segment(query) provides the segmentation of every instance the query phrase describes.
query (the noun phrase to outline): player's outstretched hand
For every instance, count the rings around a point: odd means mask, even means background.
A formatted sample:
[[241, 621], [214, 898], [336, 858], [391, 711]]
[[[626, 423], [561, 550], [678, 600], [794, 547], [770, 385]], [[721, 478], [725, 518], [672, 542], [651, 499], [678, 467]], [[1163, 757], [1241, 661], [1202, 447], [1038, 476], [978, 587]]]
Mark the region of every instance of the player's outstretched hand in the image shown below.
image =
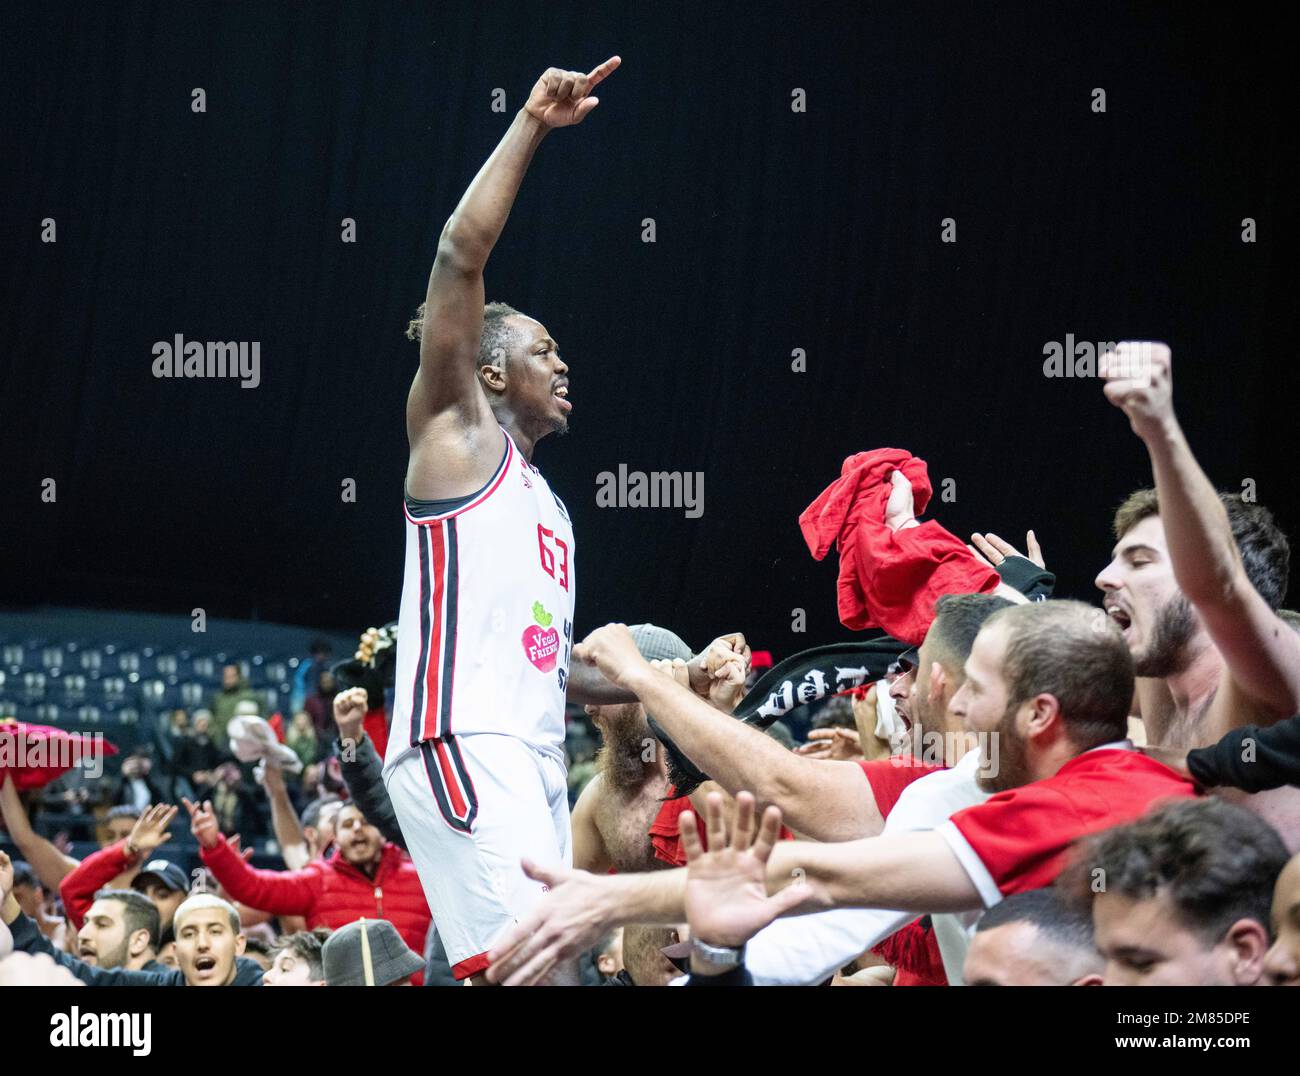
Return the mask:
[[524, 858], [523, 869], [528, 876], [547, 885], [549, 890], [527, 915], [497, 942], [488, 955], [487, 979], [510, 987], [543, 984], [557, 966], [576, 957], [597, 942], [612, 923], [603, 910], [611, 902], [601, 899], [608, 895], [611, 877], [560, 867], [546, 868]]
[[621, 64], [621, 57], [614, 56], [587, 73], [550, 68], [542, 75], [532, 89], [524, 108], [532, 116], [548, 128], [554, 128], [579, 124], [598, 104], [600, 99], [589, 94]]
[[732, 836], [728, 843], [724, 818], [724, 799], [720, 792], [711, 792], [706, 799], [706, 828], [709, 851], [703, 850], [694, 813], [688, 810], [679, 815], [679, 835], [687, 860], [685, 907], [692, 937], [714, 946], [739, 947], [775, 919], [803, 902], [810, 895], [807, 885], [797, 880], [770, 897], [767, 892], [767, 863], [781, 830], [781, 812], [778, 806], [768, 806], [755, 833], [755, 799], [751, 793], [743, 791], [738, 794]]
[[574, 659], [596, 667], [609, 682], [623, 689], [635, 692], [635, 682], [638, 676], [653, 671], [640, 653], [628, 627], [621, 623], [611, 623], [592, 632], [580, 643], [575, 646], [573, 652]]
[[1173, 421], [1171, 351], [1163, 342], [1121, 342], [1114, 350], [1103, 355], [1099, 362], [1099, 372], [1106, 381], [1104, 392], [1108, 400], [1125, 412], [1135, 433], [1145, 441], [1158, 434]]

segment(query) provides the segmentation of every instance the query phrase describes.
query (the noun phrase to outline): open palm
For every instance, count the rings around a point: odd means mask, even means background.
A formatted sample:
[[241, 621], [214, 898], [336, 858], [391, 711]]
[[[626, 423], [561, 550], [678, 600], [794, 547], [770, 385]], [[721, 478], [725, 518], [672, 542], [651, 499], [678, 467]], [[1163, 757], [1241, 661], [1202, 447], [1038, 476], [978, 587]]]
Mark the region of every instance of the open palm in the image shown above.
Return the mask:
[[799, 881], [769, 897], [767, 891], [767, 862], [781, 829], [781, 811], [775, 805], [766, 808], [755, 840], [755, 800], [751, 793], [741, 791], [736, 800], [736, 816], [731, 841], [727, 840], [723, 815], [723, 797], [714, 791], [706, 799], [706, 826], [709, 850], [705, 851], [700, 841], [694, 814], [688, 810], [679, 817], [679, 834], [688, 861], [684, 904], [693, 937], [712, 945], [738, 947], [773, 920], [799, 904], [806, 897], [806, 887]]

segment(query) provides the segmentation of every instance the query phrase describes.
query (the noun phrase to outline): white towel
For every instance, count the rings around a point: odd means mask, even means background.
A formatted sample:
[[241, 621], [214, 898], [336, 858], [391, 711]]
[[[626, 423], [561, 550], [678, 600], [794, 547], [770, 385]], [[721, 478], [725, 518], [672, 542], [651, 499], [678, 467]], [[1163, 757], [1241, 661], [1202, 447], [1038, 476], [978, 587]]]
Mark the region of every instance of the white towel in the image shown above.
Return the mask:
[[269, 723], [259, 716], [244, 715], [232, 718], [228, 726], [231, 751], [240, 762], [249, 763], [263, 760], [269, 765], [295, 774], [304, 769], [301, 760], [293, 750], [279, 741]]

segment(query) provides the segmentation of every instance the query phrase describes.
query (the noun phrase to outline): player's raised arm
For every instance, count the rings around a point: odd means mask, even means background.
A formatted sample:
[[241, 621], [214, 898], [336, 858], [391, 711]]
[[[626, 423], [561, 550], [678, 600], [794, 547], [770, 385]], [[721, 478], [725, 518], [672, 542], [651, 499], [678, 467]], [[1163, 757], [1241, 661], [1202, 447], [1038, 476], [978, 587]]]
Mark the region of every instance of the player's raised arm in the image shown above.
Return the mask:
[[[553, 128], [578, 124], [599, 104], [592, 90], [620, 65], [620, 59], [615, 56], [588, 73], [548, 69], [534, 85], [527, 100], [496, 149], [477, 174], [444, 227], [429, 280], [420, 329], [420, 366], [408, 399], [408, 434], [415, 451], [430, 419], [454, 410], [462, 428], [479, 425], [496, 430], [489, 406], [476, 377], [485, 301], [483, 271], [491, 252], [501, 234], [532, 156], [544, 136]], [[491, 446], [483, 446], [495, 467], [498, 443], [493, 437]]]

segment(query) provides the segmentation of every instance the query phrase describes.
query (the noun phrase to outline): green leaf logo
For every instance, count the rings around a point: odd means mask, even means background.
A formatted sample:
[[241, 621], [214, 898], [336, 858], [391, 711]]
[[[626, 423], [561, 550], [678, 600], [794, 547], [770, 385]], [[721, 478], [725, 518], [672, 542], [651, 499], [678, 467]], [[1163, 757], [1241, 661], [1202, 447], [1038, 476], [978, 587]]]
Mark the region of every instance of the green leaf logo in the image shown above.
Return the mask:
[[532, 610], [535, 621], [543, 628], [549, 627], [553, 620], [553, 616], [546, 611], [543, 605], [539, 602], [534, 602], [532, 606]]

